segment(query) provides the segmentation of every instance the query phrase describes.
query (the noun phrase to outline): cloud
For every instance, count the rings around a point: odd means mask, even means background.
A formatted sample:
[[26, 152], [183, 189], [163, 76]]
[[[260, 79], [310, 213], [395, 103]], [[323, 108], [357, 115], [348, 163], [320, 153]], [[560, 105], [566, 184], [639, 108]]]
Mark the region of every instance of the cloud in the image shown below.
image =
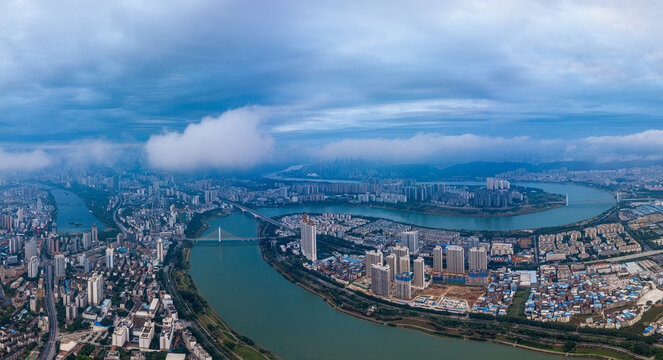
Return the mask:
[[9, 171], [32, 171], [42, 169], [50, 165], [52, 160], [50, 156], [40, 148], [32, 151], [16, 152], [8, 152], [3, 149], [0, 149], [0, 171], [4, 172]]
[[134, 162], [138, 154], [137, 149], [140, 145], [132, 143], [117, 143], [102, 139], [84, 139], [63, 143], [42, 145], [40, 148], [49, 152], [54, 161], [60, 166], [71, 168], [84, 168], [94, 166], [110, 167], [121, 163]]
[[152, 167], [165, 170], [184, 171], [191, 171], [210, 168], [217, 169], [245, 169], [267, 161], [271, 156], [275, 140], [260, 129], [260, 115], [255, 109], [247, 108], [242, 108], [225, 112], [218, 117], [206, 117], [199, 123], [189, 125], [181, 132], [168, 132], [162, 135], [154, 135], [150, 137], [144, 147], [149, 163]]
[[408, 138], [387, 139], [383, 138], [365, 139], [348, 139], [330, 143], [321, 147], [315, 152], [315, 156], [322, 159], [350, 158], [372, 160], [382, 160], [400, 162], [443, 162], [481, 159], [486, 160], [497, 160], [515, 155], [522, 155], [529, 148], [534, 150], [534, 146], [542, 141], [527, 137], [514, 137], [510, 138], [482, 136], [472, 134], [454, 135], [445, 135], [434, 133], [421, 133]]
[[[4, 126], [0, 141], [12, 141], [21, 135], [35, 142], [90, 138], [102, 133], [114, 140], [145, 141], [168, 121], [169, 128], [182, 131], [191, 120], [250, 104], [304, 108], [296, 114], [285, 114], [267, 124], [283, 134], [304, 134], [290, 140], [294, 143], [331, 131], [382, 130], [377, 136], [394, 136], [388, 130], [397, 126], [408, 127], [407, 136], [421, 132], [510, 136], [537, 136], [545, 124], [545, 136], [568, 137], [572, 132], [614, 136], [616, 127], [635, 132], [655, 127], [663, 117], [663, 73], [659, 15], [663, 10], [662, 2], [505, 0], [501, 1], [399, 1], [368, 2], [360, 6], [349, 0], [306, 2], [291, 0], [268, 2], [224, 0], [161, 1], [157, 0], [92, 2], [88, 1], [9, 0], [0, 2], [0, 86], [3, 90], [0, 106]], [[468, 111], [456, 111], [444, 104], [463, 100]], [[258, 2], [262, 11], [254, 11]]]
[[452, 135], [444, 135], [437, 133], [422, 133], [406, 138], [379, 138], [347, 139], [331, 142], [318, 148], [313, 152], [315, 157], [322, 160], [347, 159], [358, 159], [403, 162], [427, 162], [438, 163], [480, 160], [509, 161], [519, 160], [526, 161], [546, 161], [569, 160], [608, 161], [648, 159], [653, 160], [663, 159], [663, 130], [651, 130], [619, 136], [586, 137], [573, 139], [518, 137], [479, 136], [474, 134]]

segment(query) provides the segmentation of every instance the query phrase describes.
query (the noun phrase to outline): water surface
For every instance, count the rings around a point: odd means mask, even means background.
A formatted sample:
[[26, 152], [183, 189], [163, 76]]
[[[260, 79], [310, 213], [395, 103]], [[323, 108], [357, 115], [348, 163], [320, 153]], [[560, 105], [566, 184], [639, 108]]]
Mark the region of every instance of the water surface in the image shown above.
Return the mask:
[[58, 188], [53, 188], [48, 190], [54, 196], [58, 210], [56, 220], [58, 232], [63, 233], [79, 233], [91, 230], [93, 224], [97, 225], [99, 232], [106, 228], [89, 210], [81, 198], [74, 193], [70, 191]]
[[326, 212], [337, 213], [345, 213], [357, 216], [364, 216], [388, 219], [394, 221], [432, 228], [492, 231], [529, 229], [564, 225], [584, 220], [598, 215], [615, 205], [615, 199], [611, 193], [583, 186], [564, 184], [540, 183], [522, 183], [518, 185], [540, 188], [547, 192], [565, 195], [568, 194], [570, 205], [544, 211], [529, 214], [509, 216], [491, 217], [447, 216], [413, 213], [400, 210], [363, 207], [358, 206], [314, 204], [275, 208], [261, 208], [257, 210], [270, 217], [275, 217], [295, 213], [322, 213]]

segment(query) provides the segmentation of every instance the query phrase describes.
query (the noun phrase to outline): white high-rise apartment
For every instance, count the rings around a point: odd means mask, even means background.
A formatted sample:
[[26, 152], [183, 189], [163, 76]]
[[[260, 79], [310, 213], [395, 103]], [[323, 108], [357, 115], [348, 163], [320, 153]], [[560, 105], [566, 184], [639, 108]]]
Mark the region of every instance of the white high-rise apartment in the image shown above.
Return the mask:
[[370, 250], [365, 252], [365, 261], [366, 275], [368, 278], [372, 278], [372, 265], [383, 265], [383, 255], [381, 251]]
[[165, 256], [164, 251], [163, 240], [160, 238], [158, 238], [157, 241], [157, 259], [160, 264], [161, 264], [164, 262], [164, 258]]
[[37, 278], [39, 274], [39, 262], [38, 257], [34, 256], [30, 258], [28, 265], [28, 277], [31, 278]]
[[36, 239], [33, 239], [25, 243], [24, 250], [25, 259], [29, 261], [32, 257], [37, 256], [37, 243]]
[[401, 274], [397, 274], [395, 279], [396, 285], [396, 291], [395, 296], [402, 299], [411, 299], [412, 295], [411, 288], [411, 275], [403, 273]]
[[413, 254], [417, 252], [419, 248], [418, 232], [416, 231], [408, 231], [406, 232], [402, 232], [401, 235], [402, 242], [406, 245], [410, 252], [411, 253]]
[[89, 232], [84, 232], [83, 234], [82, 241], [82, 245], [84, 249], [86, 249], [90, 248], [92, 244], [91, 237], [91, 233]]
[[438, 246], [436, 246], [433, 250], [433, 271], [437, 273], [439, 273], [443, 272], [443, 268], [442, 247]]
[[483, 270], [487, 269], [487, 253], [485, 248], [481, 247], [474, 247], [469, 250], [468, 263], [470, 271], [475, 270]]
[[392, 281], [395, 277], [395, 276], [397, 269], [397, 259], [396, 255], [392, 253], [385, 258], [386, 260], [386, 264], [389, 268], [389, 276]]
[[410, 257], [408, 256], [403, 256], [398, 259], [398, 266], [397, 273], [410, 273]]
[[101, 274], [97, 274], [93, 274], [88, 280], [87, 288], [88, 294], [88, 303], [91, 305], [96, 306], [100, 305], [103, 300], [103, 278]]
[[63, 254], [57, 254], [55, 257], [55, 276], [59, 278], [64, 278], [65, 276], [65, 258]]
[[399, 245], [396, 246], [392, 248], [392, 253], [396, 254], [397, 258], [399, 258], [403, 256], [408, 256], [409, 254], [409, 249], [406, 247]]
[[114, 249], [109, 247], [109, 248], [106, 249], [106, 264], [107, 268], [111, 269], [114, 268]]
[[371, 268], [371, 272], [373, 273], [373, 277], [371, 279], [371, 291], [376, 294], [384, 296], [390, 296], [391, 292], [391, 287], [392, 279], [389, 275], [390, 271], [388, 266], [374, 264]]
[[302, 215], [301, 230], [301, 244], [300, 244], [302, 255], [311, 261], [317, 261], [317, 248], [316, 231], [316, 227], [312, 220], [309, 219], [307, 214]]
[[419, 257], [413, 261], [414, 274], [413, 279], [413, 285], [416, 287], [420, 288], [424, 288], [425, 282], [425, 268], [424, 259], [420, 257]]
[[464, 250], [461, 246], [455, 245], [451, 245], [446, 247], [447, 259], [447, 272], [453, 274], [464, 274], [465, 270], [464, 255]]

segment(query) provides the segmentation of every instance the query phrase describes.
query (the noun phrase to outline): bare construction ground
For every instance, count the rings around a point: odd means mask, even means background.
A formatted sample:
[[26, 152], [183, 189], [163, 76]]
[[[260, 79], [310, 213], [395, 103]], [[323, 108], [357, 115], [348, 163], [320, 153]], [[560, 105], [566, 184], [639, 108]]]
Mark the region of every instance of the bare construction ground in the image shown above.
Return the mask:
[[481, 287], [463, 286], [433, 284], [424, 290], [416, 293], [415, 296], [430, 296], [438, 298], [442, 298], [457, 299], [466, 301], [470, 307], [485, 293], [485, 289]]

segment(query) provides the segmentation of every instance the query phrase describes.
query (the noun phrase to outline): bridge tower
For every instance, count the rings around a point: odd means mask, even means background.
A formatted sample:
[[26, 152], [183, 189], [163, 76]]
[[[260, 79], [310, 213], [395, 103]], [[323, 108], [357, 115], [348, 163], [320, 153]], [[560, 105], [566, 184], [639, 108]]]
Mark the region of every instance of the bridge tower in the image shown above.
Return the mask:
[[568, 192], [565, 197], [565, 206], [568, 206], [569, 205], [569, 201]]
[[219, 225], [218, 232], [218, 239], [220, 245], [221, 243], [221, 228]]
[[620, 193], [621, 192], [617, 191], [616, 196], [617, 203], [619, 203], [621, 199]]

